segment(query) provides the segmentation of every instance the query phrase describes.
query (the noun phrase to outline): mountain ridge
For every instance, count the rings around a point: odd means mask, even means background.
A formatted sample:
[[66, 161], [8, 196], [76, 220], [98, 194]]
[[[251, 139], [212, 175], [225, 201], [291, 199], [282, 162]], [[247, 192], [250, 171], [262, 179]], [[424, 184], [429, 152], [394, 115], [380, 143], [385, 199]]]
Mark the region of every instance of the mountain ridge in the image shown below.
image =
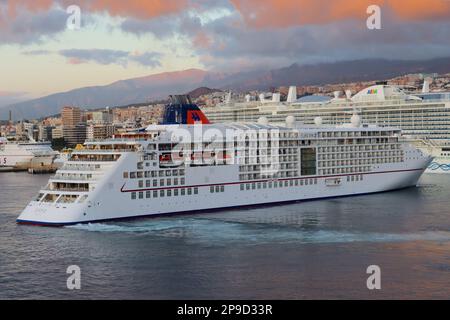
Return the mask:
[[7, 119], [9, 110], [13, 111], [14, 120], [36, 118], [58, 113], [61, 108], [66, 105], [74, 105], [86, 109], [92, 109], [148, 102], [164, 99], [170, 94], [184, 94], [198, 88], [205, 87], [236, 91], [265, 90], [275, 87], [294, 85], [300, 86], [382, 80], [410, 73], [450, 73], [450, 57], [425, 60], [405, 60], [365, 59], [306, 65], [296, 63], [278, 69], [245, 71], [228, 73], [209, 71], [193, 68], [179, 71], [167, 72], [134, 78], [115, 81], [110, 84], [102, 86], [90, 86], [53, 94], [39, 98], [17, 103], [0, 108], [0, 119]]

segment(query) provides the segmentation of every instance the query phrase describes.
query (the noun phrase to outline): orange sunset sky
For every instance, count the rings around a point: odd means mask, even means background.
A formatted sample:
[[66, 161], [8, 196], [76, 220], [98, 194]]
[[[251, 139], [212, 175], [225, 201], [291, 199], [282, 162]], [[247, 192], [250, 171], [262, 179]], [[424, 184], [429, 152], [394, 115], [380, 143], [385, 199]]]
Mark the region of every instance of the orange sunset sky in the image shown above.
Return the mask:
[[[359, 0], [355, 1], [341, 0], [152, 0], [141, 1], [137, 0], [0, 0], [0, 106], [16, 101], [86, 86], [107, 84], [117, 80], [169, 71], [197, 68], [230, 72], [243, 70], [284, 67], [293, 63], [305, 64], [369, 58], [416, 59], [450, 56], [450, 1], [444, 0]], [[366, 27], [367, 9], [371, 4], [381, 6], [382, 30], [370, 30]], [[66, 22], [70, 15], [65, 11], [69, 5], [77, 5], [81, 10], [81, 27], [74, 30], [67, 28]]]

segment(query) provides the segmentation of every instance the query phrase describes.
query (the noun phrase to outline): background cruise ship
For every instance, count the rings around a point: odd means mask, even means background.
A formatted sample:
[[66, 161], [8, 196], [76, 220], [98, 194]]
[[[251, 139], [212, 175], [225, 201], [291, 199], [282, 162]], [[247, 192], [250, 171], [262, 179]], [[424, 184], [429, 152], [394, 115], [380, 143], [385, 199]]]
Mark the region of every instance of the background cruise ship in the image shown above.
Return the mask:
[[335, 92], [334, 98], [319, 96], [309, 96], [297, 99], [296, 87], [290, 87], [286, 103], [280, 101], [280, 94], [274, 93], [271, 100], [266, 100], [262, 94], [257, 101], [251, 101], [249, 96], [245, 102], [233, 102], [229, 96], [227, 102], [216, 107], [203, 109], [208, 118], [215, 122], [255, 121], [260, 117], [266, 117], [270, 123], [282, 123], [287, 116], [294, 116], [297, 121], [304, 124], [310, 124], [319, 123], [325, 125], [337, 125], [349, 122], [352, 115], [356, 112], [360, 115], [362, 122], [384, 126], [392, 126], [402, 129], [405, 139], [413, 143], [419, 148], [436, 158], [426, 172], [445, 173], [450, 173], [450, 93], [439, 92], [435, 93], [428, 93], [428, 83], [425, 81], [423, 93], [419, 94], [406, 94], [397, 87], [382, 83], [378, 83], [361, 91], [353, 96], [349, 90], [343, 95], [339, 92]]

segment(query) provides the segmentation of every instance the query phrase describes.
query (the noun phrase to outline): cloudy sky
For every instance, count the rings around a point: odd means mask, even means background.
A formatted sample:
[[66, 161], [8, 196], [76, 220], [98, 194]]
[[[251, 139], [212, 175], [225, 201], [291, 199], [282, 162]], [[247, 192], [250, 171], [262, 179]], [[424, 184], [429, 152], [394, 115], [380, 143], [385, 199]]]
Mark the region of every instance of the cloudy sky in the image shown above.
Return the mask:
[[[117, 80], [163, 72], [195, 68], [228, 72], [261, 68], [279, 68], [295, 63], [304, 64], [366, 58], [417, 59], [450, 56], [450, 0], [232, 0], [0, 0], [0, 104], [31, 98], [85, 86], [108, 84]], [[366, 21], [369, 16], [367, 9], [371, 4], [381, 7], [381, 30], [368, 30]], [[66, 9], [73, 4], [81, 9], [80, 28], [70, 28], [77, 20]]]

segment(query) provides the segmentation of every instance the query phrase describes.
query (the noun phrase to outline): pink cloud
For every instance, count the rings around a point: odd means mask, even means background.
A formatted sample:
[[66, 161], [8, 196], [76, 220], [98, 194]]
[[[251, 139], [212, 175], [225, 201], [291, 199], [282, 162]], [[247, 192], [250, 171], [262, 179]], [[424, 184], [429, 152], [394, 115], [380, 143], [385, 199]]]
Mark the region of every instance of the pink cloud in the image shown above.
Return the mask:
[[350, 19], [364, 19], [367, 15], [366, 10], [369, 5], [377, 5], [389, 10], [398, 18], [408, 20], [423, 20], [442, 19], [450, 17], [450, 1], [440, 0], [429, 0], [425, 1], [421, 0], [360, 0], [355, 1], [341, 0], [335, 0], [331, 1], [327, 0], [229, 0], [242, 15], [247, 24], [257, 28], [265, 28], [276, 27], [281, 28], [299, 25], [314, 24], [325, 24]]
[[78, 58], [68, 58], [67, 61], [68, 64], [74, 65], [78, 65], [86, 62]]
[[125, 1], [121, 0], [34, 0], [30, 1], [16, 0], [6, 0], [7, 13], [11, 18], [16, 16], [19, 9], [25, 9], [33, 12], [49, 10], [53, 6], [58, 4], [64, 7], [74, 4], [80, 6], [82, 10], [90, 12], [106, 12], [113, 16], [135, 17], [145, 19], [178, 12], [186, 8], [188, 0], [129, 0]]

